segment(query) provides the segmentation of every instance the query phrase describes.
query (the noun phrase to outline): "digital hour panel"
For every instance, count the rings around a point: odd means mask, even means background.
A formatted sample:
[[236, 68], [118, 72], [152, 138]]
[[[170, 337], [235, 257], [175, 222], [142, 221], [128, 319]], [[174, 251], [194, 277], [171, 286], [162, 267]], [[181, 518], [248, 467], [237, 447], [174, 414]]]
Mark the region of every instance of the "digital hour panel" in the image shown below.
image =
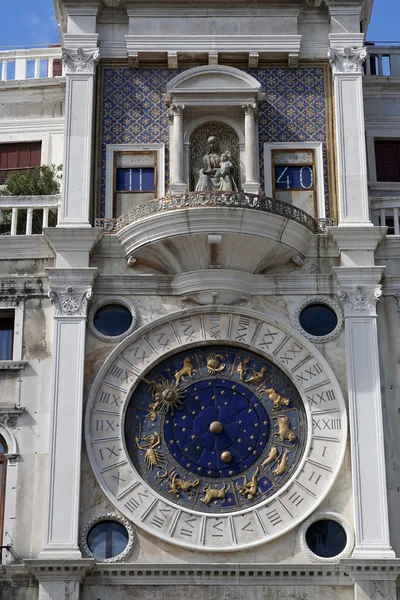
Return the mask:
[[286, 165], [275, 165], [275, 189], [296, 190], [314, 190], [314, 181], [313, 168], [310, 166]]

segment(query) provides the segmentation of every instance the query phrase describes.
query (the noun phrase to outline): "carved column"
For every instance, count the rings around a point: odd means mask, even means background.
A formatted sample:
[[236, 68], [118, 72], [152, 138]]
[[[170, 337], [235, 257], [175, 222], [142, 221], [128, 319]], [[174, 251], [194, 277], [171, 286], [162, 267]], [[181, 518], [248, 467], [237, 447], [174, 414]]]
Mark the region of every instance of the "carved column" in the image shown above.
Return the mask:
[[76, 51], [63, 49], [62, 58], [63, 57], [66, 79], [64, 161], [63, 186], [63, 196], [59, 226], [89, 227], [92, 156], [93, 108], [94, 75], [99, 57], [99, 49], [84, 50], [80, 47]]
[[333, 73], [335, 98], [337, 151], [339, 183], [338, 191], [339, 205], [339, 225], [372, 225], [369, 219], [366, 152], [362, 83], [362, 65], [367, 55], [366, 48], [345, 48], [341, 50], [331, 48], [328, 53]]
[[92, 292], [92, 285], [97, 269], [93, 268], [71, 270], [65, 269], [48, 269], [50, 284], [49, 296], [54, 304], [54, 337], [53, 376], [50, 433], [48, 501], [46, 517], [46, 527], [45, 544], [40, 558], [79, 558], [81, 554], [78, 545], [78, 531], [80, 484], [83, 389], [85, 336], [87, 305]]
[[334, 269], [339, 285], [339, 296], [343, 303], [345, 320], [349, 411], [356, 542], [353, 558], [362, 559], [381, 559], [394, 558], [394, 552], [390, 548], [383, 431], [377, 325], [376, 303], [381, 295], [380, 281], [385, 267], [367, 267], [353, 268], [339, 267]]
[[250, 104], [246, 105], [243, 105], [245, 126], [245, 170], [246, 180], [243, 186], [244, 192], [258, 194], [259, 192], [259, 176], [258, 161], [256, 157], [257, 145], [258, 147], [256, 136], [256, 124], [257, 106], [254, 104]]
[[172, 194], [183, 193], [187, 191], [187, 185], [184, 181], [184, 131], [183, 116], [184, 106], [174, 104], [169, 108], [170, 130], [170, 191]]

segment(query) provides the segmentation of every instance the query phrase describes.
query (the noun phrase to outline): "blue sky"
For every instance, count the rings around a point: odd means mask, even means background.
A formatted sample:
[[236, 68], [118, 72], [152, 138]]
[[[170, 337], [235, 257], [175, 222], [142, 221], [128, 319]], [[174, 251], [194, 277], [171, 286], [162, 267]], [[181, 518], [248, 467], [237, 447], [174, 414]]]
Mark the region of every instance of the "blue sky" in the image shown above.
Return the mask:
[[[0, 24], [0, 48], [21, 46], [28, 47], [35, 45], [46, 45], [58, 43], [59, 41], [52, 0], [14, 0], [10, 2], [2, 1], [6, 6], [2, 6]], [[397, 42], [400, 46], [400, 0], [375, 0], [373, 14], [368, 36], [368, 41]]]

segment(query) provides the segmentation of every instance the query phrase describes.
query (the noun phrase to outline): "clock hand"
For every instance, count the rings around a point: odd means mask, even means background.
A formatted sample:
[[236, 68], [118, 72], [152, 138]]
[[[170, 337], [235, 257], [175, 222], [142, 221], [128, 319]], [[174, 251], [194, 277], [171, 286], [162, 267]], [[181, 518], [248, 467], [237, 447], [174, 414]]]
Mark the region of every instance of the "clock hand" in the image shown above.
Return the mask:
[[170, 383], [165, 377], [162, 382], [154, 382], [126, 368], [126, 371], [136, 376], [138, 379], [143, 381], [149, 385], [154, 392], [152, 406], [155, 410], [159, 409], [162, 412], [168, 412], [179, 408], [182, 403], [182, 398], [185, 391], [179, 388], [179, 383]]

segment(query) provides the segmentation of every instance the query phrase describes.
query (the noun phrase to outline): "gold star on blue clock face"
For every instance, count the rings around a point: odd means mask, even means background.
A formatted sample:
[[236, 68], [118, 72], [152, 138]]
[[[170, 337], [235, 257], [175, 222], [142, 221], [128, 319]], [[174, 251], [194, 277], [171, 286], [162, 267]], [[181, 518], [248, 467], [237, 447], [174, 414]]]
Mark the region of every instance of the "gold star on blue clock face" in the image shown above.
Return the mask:
[[147, 484], [167, 499], [194, 511], [227, 512], [236, 511], [258, 503], [272, 496], [290, 479], [301, 459], [306, 441], [306, 418], [303, 404], [294, 384], [279, 367], [255, 353], [230, 346], [205, 346], [176, 354], [151, 369], [131, 394], [125, 420], [125, 438], [128, 451], [136, 469]]

